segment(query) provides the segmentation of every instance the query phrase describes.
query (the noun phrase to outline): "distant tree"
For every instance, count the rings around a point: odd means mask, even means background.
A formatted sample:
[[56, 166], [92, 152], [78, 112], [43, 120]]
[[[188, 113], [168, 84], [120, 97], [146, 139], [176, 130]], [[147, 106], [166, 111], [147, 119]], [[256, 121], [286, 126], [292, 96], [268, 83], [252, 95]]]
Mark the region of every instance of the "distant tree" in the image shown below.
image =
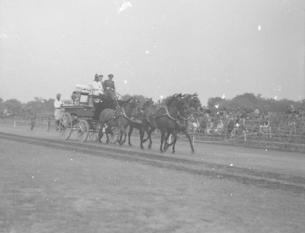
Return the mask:
[[305, 110], [305, 100], [304, 98], [301, 102], [300, 106], [304, 112]]
[[55, 100], [51, 98], [47, 99], [49, 100], [45, 100], [45, 104], [47, 112], [52, 112], [53, 114], [54, 110], [54, 102]]
[[284, 113], [292, 110], [289, 110], [293, 105], [295, 109], [301, 109], [301, 108], [305, 109], [305, 101], [297, 101], [289, 100], [285, 99], [277, 100], [273, 98], [264, 98], [260, 95], [255, 95], [251, 93], [245, 93], [241, 95], [238, 95], [232, 99], [228, 99], [224, 100], [219, 97], [213, 97], [208, 100], [208, 106], [210, 110], [215, 110], [215, 106], [218, 106], [218, 110], [224, 109], [231, 112], [245, 112], [249, 113], [257, 110], [262, 113], [274, 112], [275, 113]]
[[255, 109], [263, 110], [264, 106], [260, 106], [258, 99], [254, 94], [250, 93], [244, 93], [246, 94], [239, 95], [235, 97], [231, 100], [234, 104], [236, 106], [238, 106], [239, 110], [248, 112], [252, 112], [256, 110]]
[[51, 99], [47, 100], [39, 97], [35, 97], [34, 100], [30, 101], [26, 103], [23, 109], [25, 113], [27, 116], [32, 114], [34, 113], [41, 117], [45, 117], [52, 114], [54, 110], [54, 99]]
[[3, 104], [4, 109], [7, 113], [7, 115], [18, 116], [22, 115], [22, 111], [23, 105], [19, 100], [15, 99], [10, 99], [3, 102]]
[[220, 97], [213, 97], [208, 99], [208, 103], [207, 104], [209, 109], [212, 110], [218, 109], [225, 101], [226, 100]]

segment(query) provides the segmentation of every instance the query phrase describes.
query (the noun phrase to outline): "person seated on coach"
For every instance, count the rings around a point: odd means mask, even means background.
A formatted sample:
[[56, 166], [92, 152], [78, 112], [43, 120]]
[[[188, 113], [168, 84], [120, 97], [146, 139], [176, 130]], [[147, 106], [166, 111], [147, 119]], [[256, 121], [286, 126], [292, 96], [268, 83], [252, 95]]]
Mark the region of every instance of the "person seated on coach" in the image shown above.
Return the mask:
[[103, 82], [103, 86], [104, 92], [105, 94], [113, 99], [115, 99], [116, 95], [115, 94], [115, 85], [113, 79], [113, 74], [109, 74], [108, 77], [108, 79]]
[[93, 93], [93, 95], [98, 96], [103, 94], [103, 90], [102, 81], [103, 75], [101, 75], [95, 74], [94, 79], [94, 80], [91, 84], [92, 89]]

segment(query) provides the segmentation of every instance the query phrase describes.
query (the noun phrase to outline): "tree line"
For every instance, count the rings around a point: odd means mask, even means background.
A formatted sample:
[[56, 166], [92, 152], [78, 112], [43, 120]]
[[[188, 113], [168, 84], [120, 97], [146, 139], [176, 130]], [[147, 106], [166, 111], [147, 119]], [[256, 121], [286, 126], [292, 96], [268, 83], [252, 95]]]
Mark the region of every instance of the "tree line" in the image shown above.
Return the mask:
[[25, 103], [23, 103], [17, 99], [9, 99], [4, 101], [1, 97], [0, 100], [0, 117], [4, 118], [5, 117], [17, 117], [28, 118], [33, 116], [34, 115], [41, 117], [48, 117], [52, 115], [53, 115], [54, 109], [54, 99], [45, 99], [37, 97], [34, 98], [34, 99]]
[[[187, 95], [186, 98], [193, 98], [193, 109], [195, 110], [220, 111], [235, 112], [250, 113], [255, 111], [280, 113], [303, 112], [305, 111], [305, 100], [297, 101], [285, 99], [278, 100], [270, 98], [265, 98], [260, 95], [256, 95], [251, 93], [245, 93], [241, 95], [238, 95], [231, 99], [227, 99], [219, 97], [213, 97], [209, 98], [206, 106], [202, 105], [196, 93]], [[36, 97], [33, 100], [23, 103], [17, 99], [12, 99], [4, 100], [0, 97], [0, 117], [22, 117], [27, 118], [34, 114], [40, 117], [46, 117], [53, 116], [54, 108], [54, 99], [51, 98], [47, 99]], [[141, 106], [145, 101], [153, 99], [140, 95], [125, 95], [121, 98], [135, 97]]]
[[265, 98], [260, 95], [256, 95], [251, 93], [245, 93], [235, 97], [231, 99], [226, 99], [219, 97], [214, 97], [209, 99], [207, 104], [207, 108], [211, 110], [214, 109], [220, 110], [225, 110], [229, 112], [237, 112], [250, 113], [256, 111], [263, 113], [269, 113], [267, 112], [276, 113], [299, 113], [305, 111], [305, 99], [298, 101], [291, 100], [285, 99], [277, 100], [273, 98]]

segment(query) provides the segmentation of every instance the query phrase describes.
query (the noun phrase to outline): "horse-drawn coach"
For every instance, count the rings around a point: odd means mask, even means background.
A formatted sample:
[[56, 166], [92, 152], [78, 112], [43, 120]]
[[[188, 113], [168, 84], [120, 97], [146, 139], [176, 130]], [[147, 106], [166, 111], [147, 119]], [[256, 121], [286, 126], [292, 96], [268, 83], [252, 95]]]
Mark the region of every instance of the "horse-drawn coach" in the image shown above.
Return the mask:
[[[65, 140], [69, 139], [74, 134], [82, 142], [86, 142], [90, 137], [100, 142], [105, 132], [107, 137], [107, 142], [110, 142], [108, 134], [111, 134], [111, 142], [119, 142], [119, 144], [124, 144], [127, 136], [127, 128], [129, 128], [128, 137], [129, 146], [131, 145], [130, 138], [133, 128], [139, 129], [140, 147], [143, 148], [143, 144], [149, 139], [149, 149], [152, 143], [151, 138], [151, 133], [156, 129], [160, 130], [161, 136], [160, 152], [166, 150], [171, 144], [174, 153], [177, 137], [177, 133], [181, 133], [186, 136], [190, 144], [192, 153], [194, 152], [193, 143], [190, 136], [189, 127], [193, 120], [189, 118], [186, 110], [189, 109], [189, 101], [186, 101], [188, 96], [180, 94], [176, 94], [168, 98], [165, 105], [157, 106], [150, 100], [147, 101], [140, 107], [135, 99], [132, 97], [127, 100], [119, 100], [108, 95], [103, 95], [95, 96], [90, 88], [81, 87], [72, 93], [72, 101], [65, 103], [62, 107], [63, 112], [61, 120], [62, 129], [61, 131]], [[170, 135], [174, 135], [172, 143], [166, 143]], [[148, 136], [144, 139], [145, 132]]]
[[95, 117], [96, 110], [94, 102], [98, 101], [99, 97], [93, 95], [92, 91], [88, 88], [84, 87], [77, 87], [77, 89], [73, 92], [72, 97], [72, 101], [67, 101], [63, 103], [62, 109], [61, 128], [61, 132], [65, 140], [69, 139], [74, 132], [81, 142], [87, 141], [89, 135], [94, 136], [98, 131], [98, 127], [97, 120]]

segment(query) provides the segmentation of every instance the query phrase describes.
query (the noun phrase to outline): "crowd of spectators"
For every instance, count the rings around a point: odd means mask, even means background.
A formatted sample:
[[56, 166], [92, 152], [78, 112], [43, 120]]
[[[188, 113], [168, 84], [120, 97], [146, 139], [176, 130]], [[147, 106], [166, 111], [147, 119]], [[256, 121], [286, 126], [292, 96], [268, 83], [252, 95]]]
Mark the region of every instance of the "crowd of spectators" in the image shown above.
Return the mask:
[[305, 142], [305, 110], [289, 110], [283, 113], [265, 112], [261, 112], [257, 109], [250, 113], [246, 113], [243, 111], [225, 111], [227, 110], [211, 111], [209, 109], [197, 115], [200, 125], [198, 130], [200, 134], [212, 136], [222, 136], [226, 138], [241, 137], [247, 136], [258, 137], [267, 139], [282, 140], [302, 140]]

